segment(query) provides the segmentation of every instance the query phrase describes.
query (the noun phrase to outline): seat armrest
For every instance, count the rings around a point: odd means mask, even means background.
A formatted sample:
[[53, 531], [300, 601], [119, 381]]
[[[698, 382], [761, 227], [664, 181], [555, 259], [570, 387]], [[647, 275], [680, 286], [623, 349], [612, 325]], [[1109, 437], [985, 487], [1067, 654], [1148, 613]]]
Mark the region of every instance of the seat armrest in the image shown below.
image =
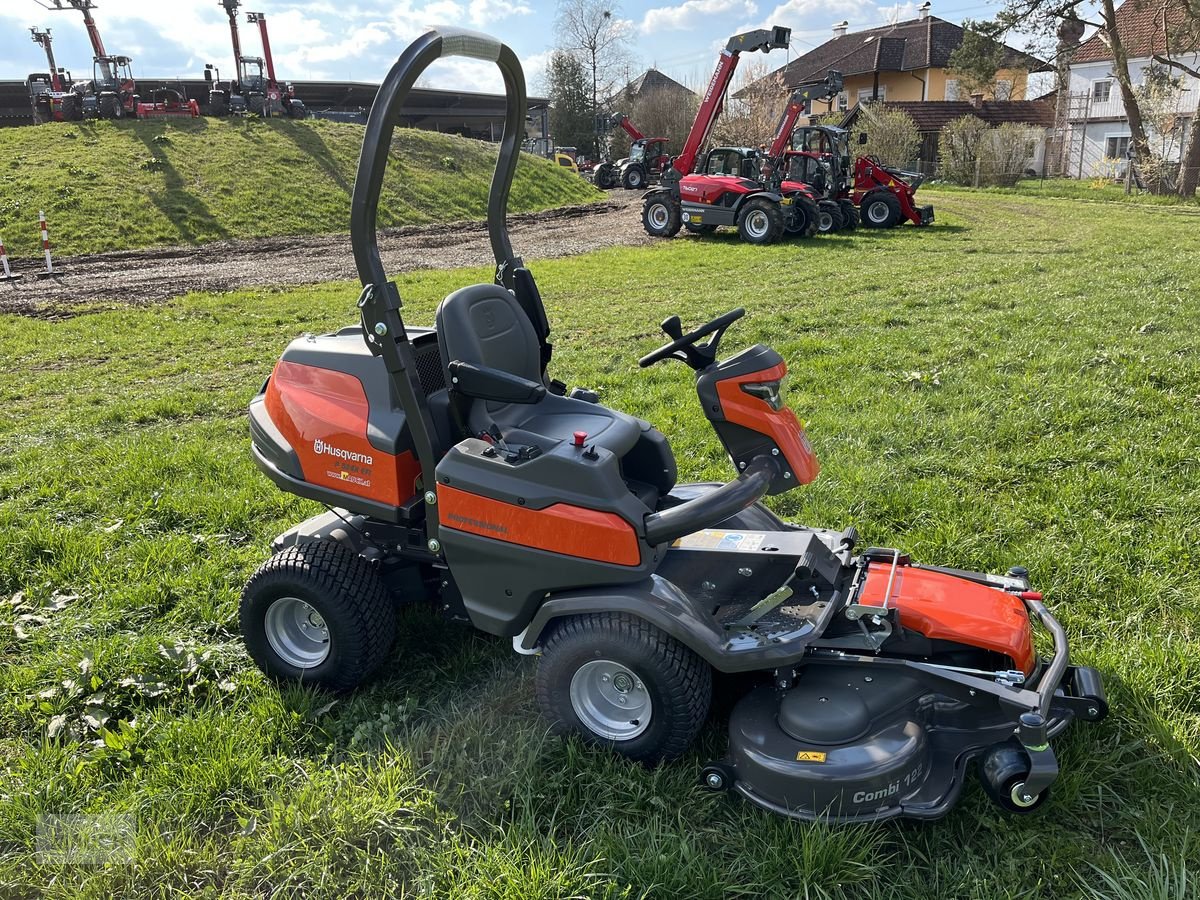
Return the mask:
[[447, 367], [451, 380], [451, 390], [472, 398], [498, 402], [526, 404], [539, 402], [547, 393], [544, 385], [500, 370], [455, 360], [449, 363]]

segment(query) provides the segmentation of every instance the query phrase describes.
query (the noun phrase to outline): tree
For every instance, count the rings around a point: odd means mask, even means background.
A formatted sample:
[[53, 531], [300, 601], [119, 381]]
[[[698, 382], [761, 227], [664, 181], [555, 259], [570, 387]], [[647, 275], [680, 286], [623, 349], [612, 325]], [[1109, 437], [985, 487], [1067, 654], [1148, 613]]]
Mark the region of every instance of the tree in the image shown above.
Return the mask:
[[886, 165], [905, 167], [917, 158], [921, 141], [916, 122], [905, 111], [877, 103], [864, 103], [859, 108], [859, 129], [867, 134], [867, 143], [860, 149], [863, 155], [874, 156]]
[[549, 97], [551, 101], [550, 126], [552, 134], [559, 145], [581, 147], [588, 146], [594, 138], [594, 131], [587, 75], [581, 63], [573, 56], [564, 52], [554, 52], [548, 64], [546, 77]]
[[[1175, 58], [1175, 53], [1195, 50], [1200, 47], [1200, 0], [1177, 0], [1170, 6], [1170, 16], [1165, 4], [1157, 17], [1165, 44], [1165, 53], [1153, 55], [1155, 62], [1191, 76], [1200, 80], [1200, 71]], [[1190, 140], [1182, 156], [1179, 183], [1179, 192], [1182, 197], [1193, 198], [1200, 183], [1200, 96], [1196, 108], [1193, 115]]]
[[[665, 89], [644, 91], [632, 104], [628, 114], [633, 123], [648, 137], [668, 137], [670, 151], [678, 153], [693, 123], [699, 102], [698, 96], [680, 91]], [[623, 130], [618, 128], [615, 134], [617, 147], [627, 147], [628, 141]], [[623, 150], [618, 156], [625, 155]]]
[[[629, 23], [619, 17], [619, 4], [605, 0], [559, 0], [555, 25], [559, 50], [572, 56], [582, 67], [588, 92], [588, 111], [593, 123], [604, 107], [606, 100], [614, 95], [622, 82], [629, 75], [631, 55], [629, 49], [631, 30]], [[587, 146], [598, 147], [598, 142], [592, 124], [592, 133], [586, 142]]]
[[783, 78], [778, 72], [771, 74], [769, 65], [763, 60], [752, 60], [743, 64], [738, 79], [743, 88], [731, 90], [721, 114], [713, 127], [712, 140], [715, 145], [754, 147], [771, 141], [788, 98], [788, 94]]
[[951, 54], [948, 61], [950, 73], [958, 80], [961, 92], [966, 94], [989, 93], [995, 96], [996, 77], [1003, 61], [1004, 45], [988, 35], [995, 32], [995, 23], [981, 23], [968, 19], [963, 22], [963, 40], [959, 47]]

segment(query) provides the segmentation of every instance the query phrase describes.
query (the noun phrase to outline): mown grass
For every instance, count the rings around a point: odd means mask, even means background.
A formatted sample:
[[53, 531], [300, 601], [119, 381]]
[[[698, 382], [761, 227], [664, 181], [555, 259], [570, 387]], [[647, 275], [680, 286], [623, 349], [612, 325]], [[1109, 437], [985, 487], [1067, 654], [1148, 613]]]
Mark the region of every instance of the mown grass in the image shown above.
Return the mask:
[[[972, 781], [956, 811], [938, 824], [840, 828], [797, 824], [695, 787], [697, 768], [725, 747], [720, 713], [687, 758], [651, 772], [546, 734], [530, 697], [532, 665], [501, 642], [411, 613], [380, 681], [345, 699], [270, 685], [254, 668], [237, 639], [236, 595], [273, 535], [316, 509], [275, 490], [249, 461], [244, 409], [287, 339], [353, 319], [353, 285], [190, 296], [158, 308], [104, 311], [63, 321], [0, 317], [0, 530], [0, 896], [610, 897], [1175, 898], [1193, 894], [1200, 853], [1200, 577], [1198, 573], [1200, 394], [1198, 233], [1184, 215], [1007, 197], [930, 192], [940, 224], [753, 249], [730, 238], [684, 239], [537, 265], [553, 323], [558, 377], [599, 389], [606, 402], [657, 422], [672, 440], [683, 478], [729, 477], [682, 366], [637, 370], [635, 358], [658, 343], [657, 322], [674, 311], [693, 324], [741, 303], [749, 313], [726, 337], [729, 352], [757, 340], [774, 344], [791, 360], [790, 401], [806, 421], [825, 468], [815, 484], [775, 499], [780, 513], [823, 526], [856, 525], [868, 543], [907, 547], [917, 559], [995, 571], [1025, 563], [1072, 635], [1074, 657], [1105, 672], [1113, 713], [1101, 726], [1078, 726], [1056, 743], [1063, 772], [1045, 813], [1019, 819], [998, 813]], [[135, 863], [98, 869], [39, 862], [32, 849], [41, 814], [123, 812], [137, 818]], [[425, 324], [442, 295], [489, 270], [420, 273], [399, 279], [410, 320]]]
[[1152, 194], [1134, 187], [1127, 195], [1123, 184], [1100, 178], [1083, 179], [1063, 178], [1030, 178], [1021, 180], [1011, 187], [992, 187], [974, 188], [938, 182], [934, 185], [938, 191], [976, 192], [1035, 197], [1050, 199], [1072, 199], [1099, 202], [1117, 202], [1188, 208], [1200, 208], [1200, 197], [1184, 198], [1174, 194]]
[[[362, 126], [314, 120], [204, 118], [184, 121], [59, 123], [0, 131], [0, 230], [11, 255], [33, 255], [41, 249], [36, 217], [41, 209], [48, 215], [55, 251], [68, 254], [180, 244], [198, 244], [221, 239], [342, 232], [348, 228], [349, 201], [363, 135]], [[483, 219], [496, 145], [421, 130], [399, 129], [380, 204], [379, 224], [389, 226]], [[511, 211], [533, 211], [598, 199], [603, 196], [584, 180], [541, 159], [522, 154], [511, 196]]]

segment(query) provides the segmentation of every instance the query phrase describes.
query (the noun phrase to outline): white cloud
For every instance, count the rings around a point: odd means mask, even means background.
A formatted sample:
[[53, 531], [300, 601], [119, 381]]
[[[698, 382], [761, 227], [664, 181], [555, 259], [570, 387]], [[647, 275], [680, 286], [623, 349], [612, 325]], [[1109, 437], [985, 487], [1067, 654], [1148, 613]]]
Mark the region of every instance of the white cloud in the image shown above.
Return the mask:
[[478, 27], [515, 16], [529, 15], [533, 12], [532, 7], [518, 0], [514, 3], [509, 0], [471, 0], [469, 7], [469, 17], [472, 24]]
[[752, 16], [757, 12], [757, 5], [751, 0], [685, 0], [685, 2], [672, 6], [652, 8], [645, 13], [640, 27], [643, 32], [650, 33], [673, 30], [689, 30], [714, 16], [727, 15]]

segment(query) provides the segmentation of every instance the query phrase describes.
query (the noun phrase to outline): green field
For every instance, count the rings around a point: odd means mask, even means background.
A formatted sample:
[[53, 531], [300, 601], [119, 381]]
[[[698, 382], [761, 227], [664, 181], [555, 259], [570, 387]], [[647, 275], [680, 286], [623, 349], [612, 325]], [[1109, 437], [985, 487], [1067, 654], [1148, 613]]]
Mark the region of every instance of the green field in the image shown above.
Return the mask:
[[[514, 656], [508, 643], [442, 624], [429, 612], [410, 612], [381, 679], [343, 699], [269, 684], [248, 659], [237, 636], [236, 605], [242, 582], [266, 555], [270, 538], [317, 508], [277, 491], [250, 463], [244, 409], [288, 339], [353, 320], [354, 285], [185, 297], [164, 306], [93, 313], [61, 321], [0, 317], [0, 701], [0, 897], [342, 897], [997, 898], [1191, 898], [1200, 874], [1200, 402], [1198, 229], [1186, 213], [930, 190], [939, 224], [754, 248], [718, 234], [538, 264], [537, 273], [554, 327], [556, 376], [598, 389], [605, 402], [656, 422], [673, 442], [683, 480], [731, 476], [682, 366], [637, 370], [635, 358], [658, 344], [657, 322], [675, 311], [694, 324], [741, 303], [749, 312], [725, 337], [728, 351], [763, 340], [790, 358], [789, 396], [825, 465], [814, 484], [771, 501], [783, 515], [826, 527], [856, 525], [867, 544], [906, 547], [917, 560], [994, 571], [1024, 563], [1073, 638], [1073, 657], [1104, 672], [1113, 714], [1099, 726], [1077, 726], [1056, 744], [1063, 773], [1044, 812], [1024, 818], [999, 813], [972, 779], [957, 810], [938, 824], [834, 828], [790, 822], [694, 785], [699, 766], [724, 750], [723, 722], [716, 716], [691, 754], [652, 772], [547, 733], [530, 696], [534, 661]], [[122, 812], [137, 823], [134, 863], [95, 868], [39, 862], [33, 851], [41, 814]], [[484, 270], [408, 274], [398, 280], [410, 321], [424, 324], [447, 291], [488, 274]]]
[[[350, 195], [364, 132], [361, 126], [313, 120], [251, 119], [65, 123], [0, 130], [0, 232], [11, 255], [32, 255], [41, 249], [37, 223], [39, 209], [47, 213], [55, 251], [68, 254], [209, 242], [229, 238], [344, 232], [348, 227]], [[393, 143], [393, 154], [380, 203], [381, 227], [483, 218], [495, 153], [494, 145], [426, 131], [399, 129]], [[596, 200], [604, 196], [578, 176], [532, 156], [522, 155], [512, 192], [510, 211], [522, 212]]]

